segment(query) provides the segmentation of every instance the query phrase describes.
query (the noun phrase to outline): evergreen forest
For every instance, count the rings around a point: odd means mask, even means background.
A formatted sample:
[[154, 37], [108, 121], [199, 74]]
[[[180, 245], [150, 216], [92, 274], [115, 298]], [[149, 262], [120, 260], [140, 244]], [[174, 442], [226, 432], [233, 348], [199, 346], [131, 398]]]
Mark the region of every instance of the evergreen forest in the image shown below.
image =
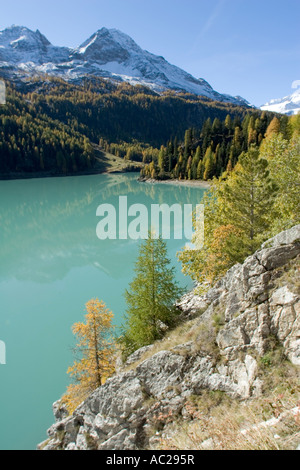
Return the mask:
[[[126, 161], [144, 162], [143, 176], [158, 178], [209, 178], [222, 172], [229, 164], [234, 165], [240, 152], [250, 143], [261, 140], [273, 117], [272, 113], [264, 113], [250, 108], [212, 101], [206, 98], [185, 93], [167, 92], [158, 94], [142, 86], [132, 86], [127, 83], [113, 83], [102, 79], [88, 78], [79, 84], [71, 83], [52, 77], [37, 77], [22, 81], [7, 84], [7, 104], [0, 107], [0, 176], [7, 177], [30, 174], [65, 175], [92, 172], [97, 168], [98, 151], [111, 154]], [[285, 127], [285, 118], [281, 118], [280, 126]]]

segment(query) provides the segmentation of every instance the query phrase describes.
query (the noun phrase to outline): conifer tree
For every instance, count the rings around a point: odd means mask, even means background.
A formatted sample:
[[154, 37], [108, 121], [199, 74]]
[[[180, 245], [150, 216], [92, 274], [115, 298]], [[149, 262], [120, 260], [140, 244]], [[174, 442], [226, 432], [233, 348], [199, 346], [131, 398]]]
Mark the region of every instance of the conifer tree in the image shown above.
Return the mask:
[[232, 123], [231, 116], [229, 115], [227, 115], [225, 121], [225, 123], [224, 124], [227, 135], [231, 135], [230, 134], [232, 130]]
[[221, 121], [217, 118], [215, 118], [213, 123], [212, 126], [212, 133], [215, 134], [220, 134], [222, 131], [222, 125]]
[[188, 129], [185, 133], [184, 153], [184, 157], [187, 158], [190, 154], [192, 142], [192, 129]]
[[273, 134], [272, 136], [264, 140], [260, 150], [261, 156], [267, 159], [269, 163], [270, 173], [278, 188], [277, 196], [275, 201], [275, 205], [278, 209], [278, 217], [273, 219], [274, 233], [284, 230], [300, 223], [300, 137], [295, 134], [290, 141], [283, 138], [282, 134]]
[[278, 135], [280, 131], [280, 122], [278, 118], [276, 117], [275, 116], [269, 125], [266, 132], [265, 137], [268, 138], [272, 137], [273, 133], [274, 134]]
[[206, 152], [205, 156], [203, 160], [204, 166], [204, 175], [203, 177], [206, 181], [212, 178], [214, 175], [215, 164], [214, 163], [214, 154], [211, 148], [212, 147], [209, 147]]
[[260, 158], [259, 151], [257, 148], [251, 147], [248, 152], [241, 155], [238, 163], [234, 171], [223, 187], [224, 209], [224, 218], [227, 223], [231, 224], [240, 230], [243, 234], [244, 240], [242, 257], [252, 254], [259, 247], [262, 240], [262, 234], [266, 232], [270, 225], [269, 214], [274, 203], [276, 192], [276, 188], [270, 177], [267, 160]]
[[198, 144], [196, 151], [194, 158], [195, 158], [195, 163], [198, 164], [200, 159], [201, 159], [201, 148]]
[[201, 136], [203, 140], [203, 151], [204, 153], [209, 145], [210, 145], [211, 141], [212, 125], [211, 120], [209, 117], [205, 122], [202, 129]]
[[183, 267], [183, 271], [199, 283], [204, 282], [213, 283], [237, 262], [243, 262], [245, 258], [258, 249], [262, 242], [269, 237], [273, 219], [277, 213], [274, 207], [277, 189], [270, 177], [267, 160], [260, 158], [258, 149], [252, 147], [248, 152], [241, 155], [238, 163], [232, 171], [218, 180], [213, 181], [210, 191], [205, 194], [203, 200], [205, 207], [205, 230], [204, 245], [198, 241], [203, 239], [203, 234], [196, 229], [193, 240], [195, 250], [185, 249], [178, 255]]
[[105, 383], [107, 378], [114, 373], [114, 358], [115, 348], [112, 333], [113, 328], [112, 323], [113, 316], [112, 312], [108, 310], [103, 302], [96, 299], [91, 299], [86, 305], [86, 310], [85, 323], [81, 322], [74, 324], [72, 328], [73, 333], [79, 339], [75, 351], [82, 356], [80, 360], [76, 360], [73, 366], [69, 368], [67, 372], [76, 382], [69, 386], [63, 400], [70, 413], [95, 390]]
[[164, 146], [161, 146], [158, 158], [158, 165], [161, 173], [164, 173], [167, 169], [168, 163], [169, 163], [167, 159], [166, 150]]
[[174, 303], [182, 293], [175, 279], [174, 267], [171, 267], [170, 262], [167, 256], [167, 248], [166, 244], [161, 237], [155, 238], [155, 235], [149, 233], [148, 239], [141, 244], [139, 254], [135, 268], [135, 277], [125, 295], [127, 305], [126, 320], [121, 341], [124, 347], [124, 354], [127, 355], [142, 347], [150, 344], [163, 336], [165, 328], [171, 327], [174, 323], [177, 313]]
[[222, 159], [222, 150], [220, 144], [218, 144], [216, 149], [215, 156], [215, 170], [216, 176], [220, 176], [222, 173], [223, 164]]

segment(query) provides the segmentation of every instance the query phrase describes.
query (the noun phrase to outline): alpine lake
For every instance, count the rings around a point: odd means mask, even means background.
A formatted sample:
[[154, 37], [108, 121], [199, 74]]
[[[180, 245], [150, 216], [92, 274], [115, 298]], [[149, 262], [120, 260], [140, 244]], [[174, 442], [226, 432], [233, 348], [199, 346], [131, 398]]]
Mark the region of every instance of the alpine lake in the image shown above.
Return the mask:
[[[151, 205], [158, 204], [195, 206], [201, 202], [205, 189], [197, 185], [173, 184], [151, 184], [138, 182], [138, 173], [126, 174], [101, 175], [0, 181], [0, 341], [5, 347], [5, 355], [0, 362], [0, 450], [34, 450], [39, 443], [47, 438], [46, 430], [54, 423], [52, 404], [61, 397], [70, 381], [66, 371], [74, 361], [73, 350], [76, 341], [70, 329], [75, 322], [84, 321], [86, 302], [94, 298], [101, 299], [114, 314], [114, 323], [117, 328], [122, 324], [126, 308], [124, 293], [134, 276], [134, 269], [141, 241], [127, 237], [118, 229], [116, 238], [103, 240], [96, 234], [99, 221], [99, 206], [106, 204], [115, 207], [118, 218], [120, 196], [126, 196], [128, 207], [137, 204], [145, 206], [151, 214]], [[177, 253], [190, 241], [185, 232], [180, 239], [180, 229], [171, 217], [170, 238], [167, 242], [168, 256], [176, 270], [176, 277], [181, 286], [189, 290], [192, 286], [191, 280], [183, 275]]]

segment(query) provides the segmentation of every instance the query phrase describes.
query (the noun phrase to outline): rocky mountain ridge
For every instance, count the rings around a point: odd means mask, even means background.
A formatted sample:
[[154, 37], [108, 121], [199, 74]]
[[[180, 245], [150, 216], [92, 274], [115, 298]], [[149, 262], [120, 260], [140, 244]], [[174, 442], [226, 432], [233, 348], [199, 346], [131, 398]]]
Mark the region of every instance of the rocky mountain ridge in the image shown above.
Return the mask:
[[198, 79], [176, 66], [170, 64], [162, 57], [141, 49], [132, 38], [118, 30], [103, 28], [99, 30], [77, 48], [55, 47], [38, 30], [34, 32], [23, 26], [13, 26], [0, 32], [0, 74], [6, 78], [35, 76], [46, 74], [77, 82], [88, 75], [119, 81], [124, 81], [135, 85], [140, 84], [146, 86], [159, 93], [166, 90], [183, 91], [207, 97], [213, 100], [247, 106], [248, 102], [239, 96], [235, 97], [218, 93], [203, 79]]
[[[164, 340], [135, 352], [124, 364], [120, 364], [117, 373], [77, 408], [72, 416], [68, 416], [59, 401], [53, 406], [56, 422], [48, 431], [49, 438], [37, 448], [45, 450], [133, 450], [155, 448], [158, 437], [153, 428], [159, 419], [160, 433], [173, 420], [187, 419], [186, 404], [190, 397], [200, 395], [205, 390], [222, 392], [234, 399], [245, 401], [262, 396], [265, 384], [259, 372], [261, 357], [266, 361], [268, 352], [279, 345], [288, 361], [299, 373], [300, 359], [300, 297], [299, 282], [300, 224], [278, 235], [264, 244], [261, 249], [245, 260], [244, 264], [239, 264], [230, 269], [222, 280], [204, 295], [199, 297], [196, 290], [185, 295], [177, 304], [183, 318], [183, 323], [175, 332], [171, 332]], [[295, 407], [290, 413], [298, 413]]]

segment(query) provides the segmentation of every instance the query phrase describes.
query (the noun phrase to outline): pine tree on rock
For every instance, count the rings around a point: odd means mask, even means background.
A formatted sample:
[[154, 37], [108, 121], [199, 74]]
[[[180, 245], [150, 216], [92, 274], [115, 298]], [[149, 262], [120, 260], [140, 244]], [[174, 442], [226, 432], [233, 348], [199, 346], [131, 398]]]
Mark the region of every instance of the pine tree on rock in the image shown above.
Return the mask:
[[115, 370], [114, 366], [115, 344], [112, 336], [113, 324], [112, 326], [113, 313], [106, 308], [105, 304], [97, 299], [92, 299], [86, 305], [86, 311], [85, 322], [80, 322], [73, 325], [72, 330], [78, 341], [75, 350], [82, 356], [80, 360], [76, 360], [73, 366], [69, 368], [67, 372], [76, 382], [69, 386], [62, 400], [66, 405], [70, 413], [95, 390], [105, 383], [106, 379], [112, 375]]
[[164, 331], [173, 325], [176, 319], [177, 313], [174, 303], [181, 295], [182, 291], [175, 280], [175, 276], [174, 267], [171, 267], [170, 262], [167, 256], [167, 248], [166, 244], [161, 237], [156, 238], [154, 235], [149, 233], [149, 237], [141, 244], [138, 258], [136, 263], [135, 270], [136, 275], [125, 295], [127, 304], [126, 323], [123, 327], [123, 334], [121, 340], [125, 350], [123, 355], [127, 356], [136, 350], [144, 346], [152, 344], [154, 341], [163, 337]]

